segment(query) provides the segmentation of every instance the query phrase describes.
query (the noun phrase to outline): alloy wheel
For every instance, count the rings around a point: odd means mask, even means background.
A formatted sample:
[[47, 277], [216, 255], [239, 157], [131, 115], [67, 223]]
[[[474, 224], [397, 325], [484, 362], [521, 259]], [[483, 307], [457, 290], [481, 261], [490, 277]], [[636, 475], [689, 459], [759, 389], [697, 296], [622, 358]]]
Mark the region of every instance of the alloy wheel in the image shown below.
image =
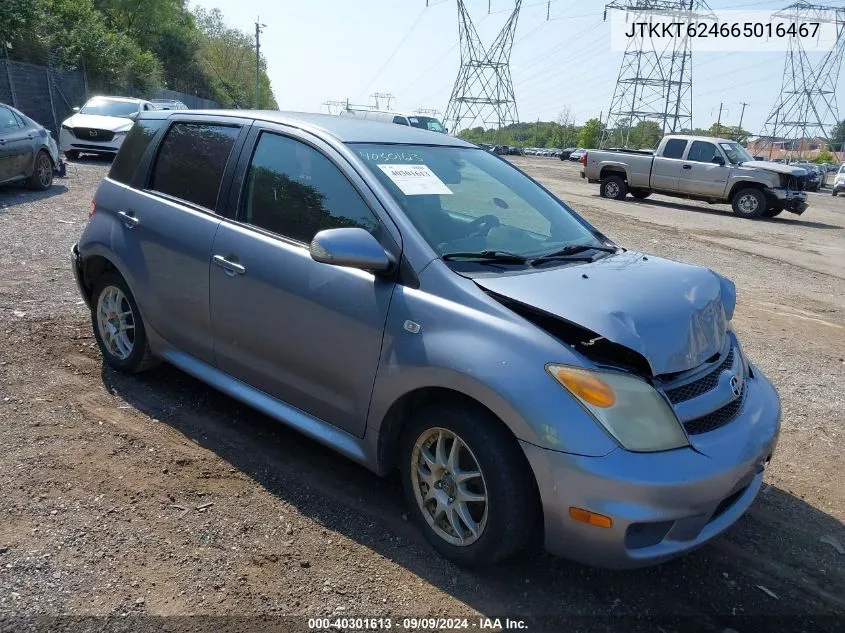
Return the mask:
[[45, 188], [51, 184], [52, 180], [52, 165], [50, 159], [42, 153], [39, 155], [37, 167], [38, 173], [38, 177], [40, 185]]
[[739, 208], [745, 213], [751, 213], [755, 212], [758, 206], [758, 201], [755, 196], [750, 194], [746, 194], [741, 197], [738, 202]]
[[447, 429], [436, 427], [424, 431], [417, 440], [412, 451], [410, 474], [417, 504], [425, 520], [436, 534], [445, 541], [455, 546], [467, 546], [476, 542], [484, 532], [488, 517], [488, 499], [486, 483], [478, 462], [468, 445], [455, 433]]
[[99, 296], [97, 306], [97, 325], [101, 340], [108, 353], [121, 360], [126, 360], [131, 354], [134, 348], [135, 336], [135, 318], [128, 300], [126, 296], [121, 289], [115, 286], [109, 285], [104, 288]]

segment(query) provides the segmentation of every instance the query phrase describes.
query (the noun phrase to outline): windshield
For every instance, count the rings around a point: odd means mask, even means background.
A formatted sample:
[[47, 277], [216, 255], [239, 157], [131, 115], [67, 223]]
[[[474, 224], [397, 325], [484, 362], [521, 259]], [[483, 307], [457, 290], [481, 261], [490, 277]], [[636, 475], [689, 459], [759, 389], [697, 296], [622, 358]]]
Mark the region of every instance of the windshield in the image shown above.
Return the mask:
[[116, 100], [101, 98], [95, 98], [88, 101], [80, 111], [81, 114], [100, 115], [104, 116], [123, 117], [128, 118], [131, 114], [139, 112], [139, 104], [135, 102]]
[[446, 133], [448, 131], [438, 119], [424, 116], [409, 116], [408, 119], [412, 127], [419, 128], [442, 133]]
[[753, 161], [755, 159], [742, 146], [735, 142], [722, 142], [720, 145], [726, 155], [729, 162], [733, 164], [739, 164], [745, 162]]
[[602, 246], [607, 242], [570, 209], [556, 200], [518, 170], [498, 157], [478, 148], [389, 145], [351, 144], [353, 149], [382, 184], [390, 191], [409, 218], [438, 255], [460, 252], [500, 251], [526, 258], [532, 258], [557, 252], [571, 245]]

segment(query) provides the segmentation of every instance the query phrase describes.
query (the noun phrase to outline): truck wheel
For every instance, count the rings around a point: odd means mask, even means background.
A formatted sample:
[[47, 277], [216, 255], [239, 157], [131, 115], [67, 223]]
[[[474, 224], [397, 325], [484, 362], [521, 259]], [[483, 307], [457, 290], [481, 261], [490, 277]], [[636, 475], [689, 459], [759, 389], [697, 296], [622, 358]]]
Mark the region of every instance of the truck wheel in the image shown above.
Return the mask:
[[837, 197], [838, 195], [838, 191], [834, 188], [831, 193], [831, 194], [833, 197]]
[[627, 192], [627, 186], [625, 180], [619, 176], [613, 175], [602, 180], [600, 187], [600, 195], [605, 198], [620, 200], [624, 200]]
[[755, 218], [759, 217], [765, 213], [768, 207], [764, 193], [758, 189], [750, 187], [741, 190], [735, 194], [732, 203], [732, 207], [735, 214], [744, 218]]
[[488, 412], [458, 403], [434, 403], [414, 412], [401, 437], [401, 468], [404, 491], [411, 515], [427, 539], [440, 554], [461, 567], [484, 567], [510, 556], [527, 545], [539, 525], [539, 501], [532, 472], [516, 440], [503, 425]]
[[630, 194], [635, 198], [640, 200], [648, 198], [651, 194], [651, 192], [646, 190], [636, 189], [631, 189]]
[[765, 217], [770, 217], [768, 218], [774, 217], [780, 214], [783, 210], [782, 208], [768, 208], [762, 215]]

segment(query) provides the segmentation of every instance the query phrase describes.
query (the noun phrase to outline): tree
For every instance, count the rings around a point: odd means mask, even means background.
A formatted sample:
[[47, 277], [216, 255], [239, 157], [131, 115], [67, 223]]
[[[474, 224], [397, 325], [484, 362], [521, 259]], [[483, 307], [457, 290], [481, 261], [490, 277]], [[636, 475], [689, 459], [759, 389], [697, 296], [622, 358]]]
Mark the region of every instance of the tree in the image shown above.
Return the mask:
[[630, 131], [629, 136], [628, 147], [634, 149], [643, 149], [647, 148], [652, 149], [656, 148], [663, 135], [661, 126], [657, 121], [651, 120], [641, 120]]
[[836, 124], [833, 128], [831, 134], [831, 143], [832, 141], [834, 151], [841, 151], [845, 150], [845, 119]]
[[10, 41], [14, 39], [18, 36], [31, 25], [36, 16], [37, 9], [36, 0], [0, 0], [0, 45], [5, 46], [6, 41]]
[[821, 151], [819, 155], [810, 161], [810, 162], [818, 164], [827, 163], [836, 163], [837, 161], [836, 157], [832, 153], [828, 151]]
[[578, 135], [578, 146], [584, 148], [596, 148], [600, 141], [603, 126], [598, 118], [592, 118], [585, 122]]

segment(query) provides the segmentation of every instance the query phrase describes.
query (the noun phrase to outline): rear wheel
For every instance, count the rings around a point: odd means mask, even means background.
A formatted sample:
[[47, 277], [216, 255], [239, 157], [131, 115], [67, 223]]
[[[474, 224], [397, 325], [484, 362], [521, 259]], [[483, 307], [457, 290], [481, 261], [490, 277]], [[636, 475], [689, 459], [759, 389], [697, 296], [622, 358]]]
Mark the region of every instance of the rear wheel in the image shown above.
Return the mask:
[[101, 276], [96, 283], [92, 294], [91, 307], [93, 329], [95, 338], [105, 361], [114, 368], [125, 373], [137, 373], [153, 366], [158, 362], [151, 353], [139, 309], [125, 281], [117, 272], [111, 271]]
[[619, 200], [624, 200], [627, 192], [627, 186], [625, 181], [622, 177], [615, 175], [611, 175], [602, 180], [600, 187], [600, 194], [602, 197]]
[[516, 440], [500, 422], [488, 412], [457, 402], [430, 405], [416, 412], [404, 430], [401, 441], [401, 471], [406, 500], [415, 521], [433, 546], [444, 557], [461, 566], [480, 567], [502, 560], [525, 546], [538, 527], [539, 503], [531, 470]]
[[754, 188], [745, 188], [736, 193], [732, 201], [732, 207], [735, 214], [741, 217], [748, 218], [755, 218], [759, 217], [765, 213], [768, 207], [764, 193], [758, 189]]
[[765, 217], [770, 217], [768, 218], [774, 217], [782, 213], [783, 209], [781, 208], [768, 208], [762, 215]]
[[33, 172], [27, 181], [27, 185], [30, 189], [42, 191], [47, 189], [52, 185], [53, 179], [53, 164], [51, 159], [47, 152], [40, 150], [35, 158]]
[[630, 193], [634, 198], [642, 200], [648, 198], [651, 194], [651, 192], [646, 190], [632, 189], [631, 188]]

